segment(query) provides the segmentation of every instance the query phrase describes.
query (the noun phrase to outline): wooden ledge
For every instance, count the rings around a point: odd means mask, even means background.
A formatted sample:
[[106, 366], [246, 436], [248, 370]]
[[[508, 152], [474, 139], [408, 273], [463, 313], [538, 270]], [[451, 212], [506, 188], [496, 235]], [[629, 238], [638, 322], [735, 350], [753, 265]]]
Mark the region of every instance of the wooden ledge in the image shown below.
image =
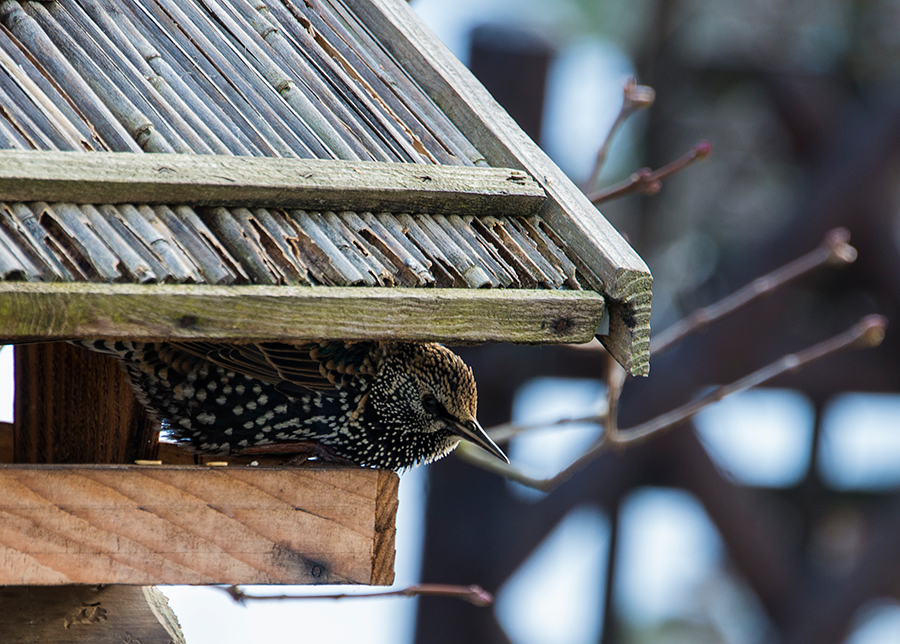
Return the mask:
[[291, 208], [366, 212], [373, 211], [475, 215], [503, 214], [513, 216], [535, 216], [546, 198], [543, 188], [524, 171], [501, 168], [452, 166], [370, 162], [213, 155], [1, 150], [0, 155], [0, 201], [35, 201], [85, 203], [144, 203]]
[[0, 338], [8, 341], [77, 338], [152, 340], [292, 341], [311, 340], [365, 340], [439, 341], [449, 343], [508, 342], [543, 344], [585, 343], [596, 335], [604, 310], [604, 297], [590, 291], [446, 289], [267, 286], [156, 285], [0, 282]]
[[0, 465], [0, 585], [131, 584], [362, 584], [389, 585], [393, 581], [394, 531], [399, 477], [395, 473], [361, 468], [285, 468], [93, 465]]

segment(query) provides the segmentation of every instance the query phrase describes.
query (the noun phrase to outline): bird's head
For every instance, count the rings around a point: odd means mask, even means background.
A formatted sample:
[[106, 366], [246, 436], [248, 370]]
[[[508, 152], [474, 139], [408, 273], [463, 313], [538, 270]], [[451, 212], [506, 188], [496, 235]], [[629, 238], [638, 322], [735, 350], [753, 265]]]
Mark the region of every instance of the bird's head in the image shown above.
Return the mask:
[[389, 344], [380, 363], [371, 392], [371, 403], [381, 426], [391, 433], [396, 443], [394, 447], [405, 461], [400, 467], [407, 467], [417, 463], [427, 463], [442, 457], [454, 449], [462, 438], [469, 441], [508, 463], [507, 458], [476, 420], [477, 394], [474, 377], [469, 367], [456, 354], [438, 344]]

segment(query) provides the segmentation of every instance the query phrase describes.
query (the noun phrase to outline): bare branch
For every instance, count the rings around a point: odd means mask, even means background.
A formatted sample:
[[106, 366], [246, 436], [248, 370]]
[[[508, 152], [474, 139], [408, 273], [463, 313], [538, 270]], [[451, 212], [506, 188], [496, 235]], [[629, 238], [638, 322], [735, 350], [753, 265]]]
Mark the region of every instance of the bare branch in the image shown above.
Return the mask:
[[425, 595], [457, 598], [479, 607], [490, 606], [493, 602], [493, 596], [478, 585], [462, 586], [446, 584], [416, 584], [403, 589], [370, 592], [354, 594], [344, 593], [324, 595], [253, 595], [245, 592], [237, 586], [215, 587], [224, 591], [239, 603], [244, 604], [249, 600], [262, 601], [303, 600], [326, 599], [334, 600], [356, 598], [409, 597], [421, 596]]
[[609, 446], [602, 435], [590, 448], [571, 464], [563, 470], [551, 478], [542, 479], [531, 477], [509, 464], [505, 463], [474, 446], [462, 441], [454, 452], [457, 456], [484, 470], [491, 472], [530, 488], [547, 493], [553, 490], [589, 464], [607, 450]]
[[608, 155], [612, 140], [621, 127], [634, 112], [651, 106], [655, 99], [655, 91], [650, 87], [637, 84], [636, 79], [632, 77], [627, 80], [623, 89], [623, 103], [619, 113], [616, 118], [598, 152], [594, 167], [585, 185], [585, 192], [592, 190], [597, 182]]
[[570, 345], [573, 350], [603, 351], [607, 358], [607, 380], [608, 386], [605, 400], [596, 412], [588, 416], [561, 418], [555, 421], [524, 424], [510, 422], [492, 426], [486, 430], [492, 439], [499, 444], [505, 443], [520, 434], [535, 430], [544, 429], [572, 424], [598, 424], [605, 427], [610, 417], [616, 417], [618, 400], [627, 374], [596, 340], [596, 348], [589, 348], [584, 345]]
[[[710, 405], [726, 397], [755, 387], [785, 373], [795, 371], [826, 356], [848, 349], [876, 347], [882, 342], [887, 324], [887, 319], [878, 315], [871, 315], [864, 318], [847, 331], [801, 351], [787, 355], [772, 363], [733, 383], [716, 388], [695, 400], [632, 428], [604, 434], [594, 445], [570, 465], [551, 478], [539, 479], [527, 476], [512, 466], [501, 462], [473, 446], [462, 443], [456, 452], [464, 459], [482, 468], [539, 491], [550, 492], [609, 449], [637, 444], [677, 426]], [[597, 416], [580, 420], [598, 422]]]
[[755, 387], [785, 373], [796, 371], [805, 366], [822, 358], [847, 349], [876, 347], [882, 343], [888, 319], [879, 315], [871, 315], [864, 318], [851, 328], [840, 334], [796, 353], [786, 355], [774, 362], [730, 384], [717, 387], [699, 398], [676, 409], [626, 431], [620, 432], [616, 439], [618, 443], [624, 445], [636, 444], [661, 431], [672, 428], [712, 404], [726, 397]]
[[598, 424], [604, 424], [607, 417], [607, 410], [604, 409], [595, 414], [589, 416], [579, 417], [567, 417], [552, 422], [536, 423], [524, 425], [515, 423], [506, 423], [494, 426], [486, 430], [494, 441], [499, 444], [508, 441], [519, 434], [535, 430], [571, 424], [593, 423]]
[[697, 160], [705, 159], [712, 151], [712, 146], [709, 142], [701, 141], [694, 145], [689, 152], [663, 167], [653, 171], [648, 168], [643, 168], [637, 171], [624, 181], [607, 188], [588, 194], [588, 199], [595, 205], [637, 192], [646, 195], [652, 195], [658, 193], [662, 186], [662, 180], [680, 171]]
[[849, 264], [856, 260], [857, 251], [849, 244], [850, 234], [846, 228], [837, 228], [829, 231], [818, 248], [769, 273], [756, 279], [748, 285], [714, 304], [698, 310], [666, 329], [651, 341], [651, 354], [655, 357], [688, 335], [701, 329], [757, 299], [774, 291], [787, 283], [800, 277], [821, 266], [828, 265]]

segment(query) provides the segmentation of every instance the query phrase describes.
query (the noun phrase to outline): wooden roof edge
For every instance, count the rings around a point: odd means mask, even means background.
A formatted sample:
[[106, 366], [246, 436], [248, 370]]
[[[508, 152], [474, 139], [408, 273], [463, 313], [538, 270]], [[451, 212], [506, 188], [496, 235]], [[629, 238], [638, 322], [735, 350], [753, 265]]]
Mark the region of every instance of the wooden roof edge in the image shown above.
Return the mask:
[[542, 185], [549, 196], [540, 213], [564, 237], [564, 241], [588, 264], [598, 279], [591, 287], [607, 296], [610, 306], [609, 334], [600, 337], [606, 347], [632, 375], [646, 375], [649, 371], [649, 319], [652, 281], [649, 269], [641, 258], [570, 180], [522, 130], [469, 71], [440, 41], [406, 3], [398, 0], [345, 0], [347, 4], [442, 109], [483, 154], [490, 165], [523, 168]]
[[430, 341], [457, 344], [492, 342], [511, 342], [531, 344], [574, 344], [588, 342], [597, 332], [605, 311], [605, 298], [592, 291], [477, 289], [245, 285], [233, 286], [72, 282], [57, 283], [0, 281], [0, 341], [17, 342], [77, 338], [155, 341], [202, 340], [232, 341], [375, 340]]
[[310, 159], [191, 154], [0, 150], [0, 201], [66, 202], [79, 204], [124, 203], [235, 206], [252, 207], [277, 205], [282, 208], [370, 212], [406, 212], [435, 214], [531, 216], [538, 213], [546, 198], [543, 187], [524, 171], [518, 169]]

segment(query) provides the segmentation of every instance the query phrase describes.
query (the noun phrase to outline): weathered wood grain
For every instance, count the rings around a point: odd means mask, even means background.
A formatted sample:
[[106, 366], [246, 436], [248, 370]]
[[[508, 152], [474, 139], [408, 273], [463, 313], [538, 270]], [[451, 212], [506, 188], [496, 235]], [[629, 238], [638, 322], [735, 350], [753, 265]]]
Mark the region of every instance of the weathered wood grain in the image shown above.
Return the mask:
[[48, 338], [212, 339], [234, 341], [267, 340], [292, 341], [319, 339], [435, 341], [450, 343], [472, 343], [498, 341], [528, 343], [585, 343], [595, 335], [604, 310], [604, 297], [589, 291], [550, 291], [329, 287], [154, 285], [4, 282], [0, 284], [0, 339], [17, 340]]
[[398, 476], [391, 472], [349, 468], [287, 468], [82, 465], [59, 466], [1, 465], [0, 476], [0, 585], [135, 584], [230, 584], [271, 583], [310, 584], [354, 583], [388, 585], [393, 579], [394, 521], [397, 505]]
[[0, 200], [87, 203], [163, 203], [167, 204], [297, 208], [312, 210], [335, 210], [411, 212], [478, 215], [483, 214], [536, 215], [545, 199], [544, 189], [524, 171], [509, 169], [331, 160], [179, 154], [130, 154], [118, 153], [0, 150]]
[[591, 286], [609, 298], [610, 333], [599, 337], [607, 348], [633, 375], [646, 375], [649, 371], [650, 306], [652, 279], [645, 263], [584, 195], [518, 126], [465, 67], [441, 42], [406, 3], [398, 0], [345, 0], [367, 31], [373, 34], [439, 106], [493, 166], [522, 168], [541, 183], [549, 196], [539, 214], [565, 238], [566, 244], [597, 274]]
[[185, 644], [185, 638], [165, 596], [157, 588], [136, 586], [42, 586], [0, 586], [0, 636], [6, 644]]

